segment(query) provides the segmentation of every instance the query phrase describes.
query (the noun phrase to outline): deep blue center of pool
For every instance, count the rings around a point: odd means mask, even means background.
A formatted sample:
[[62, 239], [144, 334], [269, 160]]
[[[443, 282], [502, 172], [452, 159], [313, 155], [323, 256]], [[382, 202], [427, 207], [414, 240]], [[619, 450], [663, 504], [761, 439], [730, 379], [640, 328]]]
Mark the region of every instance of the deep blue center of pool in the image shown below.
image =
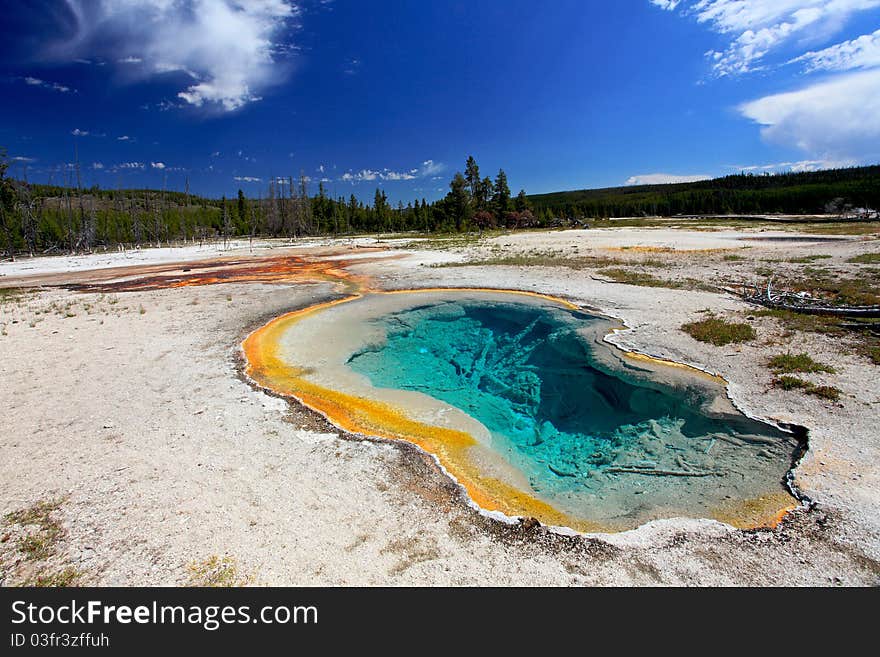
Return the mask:
[[[709, 398], [705, 385], [661, 385], [641, 369], [614, 365], [597, 357], [596, 333], [608, 320], [582, 313], [536, 304], [464, 300], [417, 307], [382, 317], [379, 322], [387, 337], [383, 344], [371, 346], [353, 355], [348, 362], [352, 370], [367, 376], [374, 386], [421, 392], [456, 407], [482, 423], [492, 434], [492, 447], [527, 475], [534, 490], [550, 495], [599, 486], [602, 474], [669, 472], [681, 476], [726, 476], [731, 470], [719, 458], [740, 442], [758, 463], [775, 469], [779, 478], [789, 465], [794, 442], [786, 433], [737, 413], [710, 413], [705, 408]], [[779, 460], [770, 467], [766, 458]], [[758, 459], [759, 449], [768, 455]]]

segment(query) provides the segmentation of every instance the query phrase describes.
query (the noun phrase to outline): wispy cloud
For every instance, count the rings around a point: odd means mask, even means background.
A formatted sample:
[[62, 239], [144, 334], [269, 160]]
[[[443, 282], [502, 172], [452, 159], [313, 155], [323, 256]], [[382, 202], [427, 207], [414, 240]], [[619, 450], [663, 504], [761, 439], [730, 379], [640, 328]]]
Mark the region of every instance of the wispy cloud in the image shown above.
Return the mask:
[[166, 168], [166, 164], [162, 162], [151, 162], [150, 164], [151, 168], [162, 170]]
[[88, 131], [82, 130], [78, 128], [75, 128], [75, 129], [71, 131], [71, 135], [78, 137], [87, 136], [91, 133]]
[[104, 53], [133, 76], [152, 76], [179, 72], [187, 78], [186, 85], [176, 96], [185, 104], [231, 111], [260, 99], [260, 94], [271, 85], [282, 83], [289, 74], [279, 55], [290, 51], [289, 32], [302, 11], [293, 0], [140, 0], [65, 0], [78, 22], [78, 33], [67, 45], [66, 51], [85, 58]]
[[61, 93], [76, 93], [76, 90], [68, 86], [34, 77], [28, 76], [21, 78], [27, 86], [37, 87]]
[[132, 139], [127, 135], [122, 135], [118, 137], [117, 136], [117, 141], [129, 141]]
[[114, 170], [141, 170], [145, 169], [145, 164], [141, 162], [136, 162], [127, 162], [119, 163], [115, 165], [110, 169]]
[[811, 51], [791, 60], [791, 63], [803, 62], [807, 73], [818, 71], [844, 71], [856, 69], [866, 69], [880, 66], [880, 28], [873, 33], [840, 43], [818, 51]]
[[738, 166], [731, 166], [730, 168], [737, 171], [746, 172], [793, 172], [797, 173], [802, 172], [816, 171], [826, 169], [844, 168], [853, 166], [857, 163], [853, 160], [837, 160], [817, 159], [815, 160], [807, 160], [782, 162], [758, 165]]
[[680, 175], [664, 173], [651, 173], [649, 174], [640, 174], [631, 176], [626, 180], [625, 185], [629, 186], [636, 185], [649, 185], [694, 182], [702, 180], [707, 180], [713, 177], [706, 174], [698, 174]]
[[762, 137], [767, 141], [796, 148], [815, 158], [842, 161], [857, 160], [862, 161], [880, 157], [880, 69], [843, 74], [805, 87], [799, 90], [766, 96], [741, 105], [739, 109], [742, 115], [760, 125]]
[[251, 176], [235, 176], [232, 178], [236, 181], [241, 182], [252, 183], [261, 182], [263, 178]]
[[651, 0], [652, 4], [671, 12], [681, 5], [683, 15], [695, 18], [698, 23], [705, 24], [714, 31], [729, 38], [729, 44], [722, 50], [711, 50], [706, 53], [717, 76], [736, 75], [764, 68], [768, 54], [790, 44], [810, 38], [832, 35], [839, 31], [850, 15], [858, 12], [880, 7], [880, 0], [692, 0], [688, 2], [668, 0]]
[[387, 168], [381, 170], [363, 169], [357, 172], [348, 171], [339, 178], [341, 181], [355, 183], [359, 182], [380, 181], [405, 181], [428, 177], [445, 170], [445, 165], [431, 160], [425, 160], [420, 167], [415, 167], [408, 170], [394, 170]]
[[420, 176], [431, 176], [445, 171], [446, 165], [442, 163], [436, 162], [430, 159], [424, 161], [419, 169]]

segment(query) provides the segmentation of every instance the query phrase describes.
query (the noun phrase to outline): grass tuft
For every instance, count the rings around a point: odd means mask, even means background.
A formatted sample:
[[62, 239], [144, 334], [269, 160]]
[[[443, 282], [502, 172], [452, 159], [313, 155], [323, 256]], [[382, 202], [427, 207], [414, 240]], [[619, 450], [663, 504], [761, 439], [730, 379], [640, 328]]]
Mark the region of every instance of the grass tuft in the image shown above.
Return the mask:
[[697, 340], [719, 346], [735, 343], [741, 343], [755, 339], [756, 333], [753, 327], [746, 323], [728, 322], [719, 318], [714, 317], [682, 325], [681, 329]]
[[880, 253], [867, 253], [851, 257], [847, 261], [848, 263], [861, 264], [880, 264]]
[[187, 566], [190, 574], [189, 584], [193, 586], [212, 587], [237, 587], [244, 586], [250, 581], [247, 577], [240, 575], [235, 559], [227, 556], [222, 558], [214, 555], [200, 562], [193, 562]]
[[830, 366], [814, 360], [806, 353], [793, 354], [787, 353], [777, 355], [770, 359], [768, 363], [768, 367], [775, 372], [779, 374], [786, 373], [814, 373], [818, 372], [835, 373], [835, 369]]
[[35, 575], [19, 584], [19, 586], [26, 587], [66, 587], [77, 586], [84, 575], [74, 567], [68, 567], [58, 571], [40, 571]]
[[27, 508], [7, 513], [4, 517], [6, 523], [23, 527], [36, 526], [38, 531], [23, 535], [17, 541], [17, 548], [28, 560], [42, 560], [53, 554], [57, 543], [64, 535], [64, 530], [60, 523], [52, 517], [52, 513], [56, 511], [64, 501], [64, 497], [41, 501]]
[[794, 390], [800, 390], [808, 394], [830, 401], [839, 401], [842, 393], [839, 389], [833, 386], [823, 385], [816, 385], [808, 381], [789, 375], [784, 375], [775, 379], [773, 383], [774, 387], [789, 391]]

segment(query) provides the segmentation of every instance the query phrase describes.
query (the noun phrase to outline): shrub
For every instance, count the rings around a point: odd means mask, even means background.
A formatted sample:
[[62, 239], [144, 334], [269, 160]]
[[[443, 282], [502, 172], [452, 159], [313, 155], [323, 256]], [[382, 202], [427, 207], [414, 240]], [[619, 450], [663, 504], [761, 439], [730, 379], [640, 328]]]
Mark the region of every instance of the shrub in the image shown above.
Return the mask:
[[791, 373], [795, 372], [804, 373], [813, 373], [820, 372], [835, 373], [835, 369], [828, 365], [813, 360], [808, 354], [804, 353], [794, 354], [787, 353], [777, 355], [770, 359], [768, 365], [770, 369], [777, 373]]
[[698, 341], [710, 343], [717, 346], [721, 346], [733, 343], [741, 343], [755, 339], [756, 335], [754, 328], [746, 323], [728, 322], [719, 318], [713, 317], [706, 319], [682, 325], [681, 329]]

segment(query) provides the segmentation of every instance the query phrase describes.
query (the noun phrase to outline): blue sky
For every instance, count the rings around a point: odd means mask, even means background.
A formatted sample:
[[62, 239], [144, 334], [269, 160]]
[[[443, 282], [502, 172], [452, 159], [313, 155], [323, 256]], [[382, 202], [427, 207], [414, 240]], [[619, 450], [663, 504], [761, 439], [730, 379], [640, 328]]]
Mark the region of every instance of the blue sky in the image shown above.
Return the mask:
[[34, 0], [7, 6], [0, 32], [0, 143], [13, 159], [13, 175], [27, 171], [30, 180], [64, 182], [77, 149], [85, 184], [182, 188], [187, 177], [194, 193], [259, 195], [272, 177], [307, 175], [314, 189], [322, 178], [330, 194], [368, 198], [381, 185], [392, 201], [441, 197], [468, 155], [475, 155], [485, 176], [506, 169], [512, 187], [532, 193], [715, 176], [742, 170], [797, 170], [880, 162], [880, 0], [556, 0], [539, 4], [531, 0]]

